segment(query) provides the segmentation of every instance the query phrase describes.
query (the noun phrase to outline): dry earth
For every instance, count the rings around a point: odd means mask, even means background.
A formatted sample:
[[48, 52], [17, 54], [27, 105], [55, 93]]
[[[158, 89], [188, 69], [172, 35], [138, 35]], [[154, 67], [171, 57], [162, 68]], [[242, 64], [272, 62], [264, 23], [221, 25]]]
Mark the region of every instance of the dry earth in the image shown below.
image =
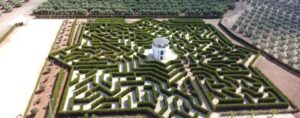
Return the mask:
[[225, 37], [231, 41], [233, 43], [237, 45], [243, 46], [241, 44], [234, 40], [218, 26], [220, 19], [204, 19], [205, 23], [211, 24], [217, 29], [224, 35], [225, 35]]
[[[255, 66], [264, 73], [275, 86], [281, 90], [291, 101], [299, 107], [300, 107], [300, 77], [298, 77], [288, 72], [277, 65], [266, 59], [265, 57], [261, 56], [260, 56], [254, 64], [254, 66]], [[300, 114], [298, 113], [299, 114], [295, 114], [295, 117], [300, 118]]]

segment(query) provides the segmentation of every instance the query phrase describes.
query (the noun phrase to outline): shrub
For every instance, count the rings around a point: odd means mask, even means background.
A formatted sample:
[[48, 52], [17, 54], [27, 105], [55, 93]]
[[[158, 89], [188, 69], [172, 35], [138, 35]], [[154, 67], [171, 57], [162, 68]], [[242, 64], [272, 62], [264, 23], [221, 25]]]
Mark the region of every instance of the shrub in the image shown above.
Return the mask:
[[17, 7], [21, 7], [22, 5], [21, 1], [19, 0], [11, 0], [12, 4], [16, 5], [14, 6]]
[[186, 112], [189, 112], [190, 110], [190, 109], [186, 102], [183, 102], [183, 106]]
[[84, 118], [89, 118], [89, 117], [88, 113], [85, 113], [84, 116]]
[[11, 12], [13, 9], [13, 7], [9, 5], [8, 5], [4, 6], [5, 13], [6, 12]]
[[36, 99], [35, 104], [39, 104], [41, 100], [41, 97], [39, 96], [37, 96], [37, 101]]
[[35, 114], [39, 112], [39, 109], [38, 108], [35, 108], [31, 109], [31, 114], [35, 115]]
[[39, 87], [39, 91], [43, 92], [45, 89], [45, 85], [43, 84], [42, 83]]
[[219, 104], [231, 104], [238, 103], [243, 104], [244, 100], [244, 98], [230, 98], [232, 99], [226, 98], [228, 99], [221, 99], [219, 100]]

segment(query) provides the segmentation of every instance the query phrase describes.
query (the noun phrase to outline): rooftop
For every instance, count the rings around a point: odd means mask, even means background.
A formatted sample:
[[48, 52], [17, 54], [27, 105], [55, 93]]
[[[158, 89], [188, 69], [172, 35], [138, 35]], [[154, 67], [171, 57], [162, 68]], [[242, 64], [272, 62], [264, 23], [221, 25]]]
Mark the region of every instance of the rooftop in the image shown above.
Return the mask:
[[153, 45], [157, 47], [164, 48], [167, 46], [168, 46], [169, 40], [165, 37], [157, 37], [159, 38], [155, 38], [153, 41]]

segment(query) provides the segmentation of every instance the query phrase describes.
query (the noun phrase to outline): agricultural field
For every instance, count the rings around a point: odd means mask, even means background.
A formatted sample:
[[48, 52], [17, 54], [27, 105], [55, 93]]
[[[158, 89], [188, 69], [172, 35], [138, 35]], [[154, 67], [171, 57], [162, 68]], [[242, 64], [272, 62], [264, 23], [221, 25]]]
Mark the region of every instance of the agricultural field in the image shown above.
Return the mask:
[[300, 71], [300, 4], [299, 0], [247, 0], [243, 2], [249, 7], [242, 12], [231, 28], [232, 30], [241, 34], [250, 39], [250, 42], [257, 47], [263, 50], [274, 57], [286, 64]]
[[41, 15], [58, 16], [99, 16], [108, 16], [131, 17], [167, 17], [191, 17], [214, 18], [218, 18], [222, 16], [227, 10], [234, 8], [234, 2], [237, 0], [175, 0], [116, 0], [108, 0], [110, 1], [104, 0], [49, 0], [40, 6], [32, 12], [37, 16]]
[[[106, 20], [108, 19], [100, 19], [86, 23], [77, 29], [81, 32], [78, 36], [79, 40], [72, 45], [61, 50], [52, 52], [49, 56], [49, 59], [53, 60], [61, 65], [70, 69], [67, 82], [64, 91], [59, 107], [57, 116], [62, 117], [87, 117], [103, 115], [144, 114], [155, 117], [210, 117], [212, 113], [217, 113], [234, 111], [235, 112], [247, 111], [252, 113], [261, 112], [271, 113], [271, 111], [288, 112], [295, 110], [295, 106], [258, 70], [252, 66], [253, 63], [259, 55], [259, 52], [233, 44], [228, 40], [210, 24], [205, 24], [202, 20], [194, 19], [176, 19], [165, 21], [159, 21], [146, 18], [131, 24], [127, 24], [118, 19]], [[152, 40], [157, 37], [168, 37], [170, 42], [169, 47], [177, 57], [166, 62], [153, 60], [149, 58], [148, 53], [152, 47]]]

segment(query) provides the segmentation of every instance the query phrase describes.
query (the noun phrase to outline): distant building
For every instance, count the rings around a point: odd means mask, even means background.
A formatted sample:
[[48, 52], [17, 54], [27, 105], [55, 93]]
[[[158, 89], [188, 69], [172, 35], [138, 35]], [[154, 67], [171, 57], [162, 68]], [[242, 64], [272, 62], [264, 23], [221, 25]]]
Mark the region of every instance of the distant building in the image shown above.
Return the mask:
[[158, 37], [160, 38], [155, 38], [153, 41], [152, 47], [153, 51], [153, 55], [154, 59], [158, 60], [162, 60], [166, 58], [166, 48], [168, 47], [169, 41], [166, 37]]

